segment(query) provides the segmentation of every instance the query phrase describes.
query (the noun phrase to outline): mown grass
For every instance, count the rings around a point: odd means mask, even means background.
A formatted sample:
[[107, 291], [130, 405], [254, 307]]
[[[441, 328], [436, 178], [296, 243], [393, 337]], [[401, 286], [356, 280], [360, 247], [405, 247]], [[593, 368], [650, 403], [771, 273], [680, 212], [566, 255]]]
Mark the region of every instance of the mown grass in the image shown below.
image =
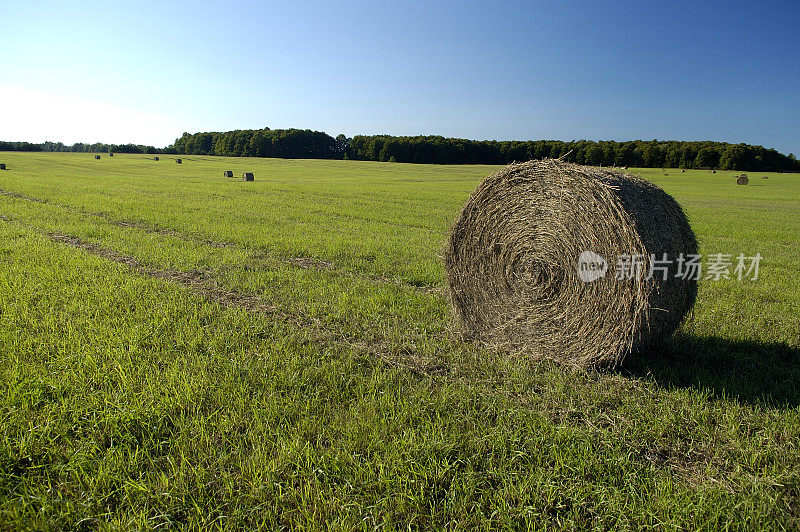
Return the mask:
[[[446, 167], [336, 161], [299, 161], [186, 157], [183, 165], [122, 154], [96, 161], [84, 154], [2, 154], [10, 170], [0, 173], [0, 188], [41, 202], [0, 195], [0, 374], [0, 528], [257, 528], [487, 528], [491, 527], [753, 529], [783, 529], [800, 527], [800, 294], [797, 220], [800, 183], [797, 175], [750, 176], [752, 185], [738, 188], [727, 173], [640, 170], [683, 203], [698, 234], [702, 253], [763, 254], [760, 280], [703, 282], [694, 316], [662, 350], [630, 359], [619, 372], [586, 372], [482, 350], [453, 336], [438, 253], [452, 217], [490, 167]], [[221, 289], [261, 302], [263, 310], [251, 311], [214, 296]], [[256, 172], [254, 184], [221, 177], [225, 169]], [[76, 248], [51, 235], [69, 236], [99, 247]], [[184, 281], [196, 273], [203, 283]]]

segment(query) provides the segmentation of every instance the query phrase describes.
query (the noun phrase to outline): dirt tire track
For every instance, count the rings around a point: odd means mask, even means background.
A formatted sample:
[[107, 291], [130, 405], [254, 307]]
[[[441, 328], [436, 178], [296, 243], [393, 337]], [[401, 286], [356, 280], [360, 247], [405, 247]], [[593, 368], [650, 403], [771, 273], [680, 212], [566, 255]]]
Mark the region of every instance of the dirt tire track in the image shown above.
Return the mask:
[[[97, 217], [108, 223], [119, 227], [136, 229], [147, 233], [170, 237], [219, 249], [234, 248], [246, 250], [244, 246], [234, 242], [213, 240], [205, 237], [179, 232], [141, 221], [128, 221], [116, 219], [107, 213], [99, 212], [82, 211], [66, 205], [60, 204], [10, 191], [0, 189], [0, 194], [18, 199], [35, 203], [51, 205], [65, 210], [74, 214]], [[427, 285], [414, 285], [401, 280], [378, 275], [365, 275], [338, 270], [333, 262], [307, 257], [276, 258], [264, 256], [263, 262], [271, 261], [305, 270], [322, 270], [334, 272], [347, 277], [365, 279], [373, 283], [388, 284], [393, 284], [399, 287], [432, 295], [444, 296], [443, 290], [435, 286]], [[246, 265], [251, 269], [259, 267], [261, 263], [253, 265]]]
[[8, 216], [0, 215], [0, 220], [19, 225], [30, 231], [49, 237], [52, 241], [70, 246], [125, 266], [138, 273], [150, 277], [161, 279], [187, 288], [207, 300], [216, 302], [228, 307], [237, 307], [277, 319], [286, 324], [300, 328], [312, 333], [310, 341], [319, 345], [332, 344], [353, 349], [362, 353], [379, 358], [386, 364], [412, 373], [419, 376], [436, 378], [450, 373], [450, 368], [430, 358], [418, 354], [414, 344], [394, 346], [384, 338], [377, 338], [366, 339], [342, 334], [324, 325], [320, 319], [303, 313], [291, 312], [269, 303], [256, 296], [218, 287], [212, 274], [197, 270], [188, 272], [179, 270], [158, 268], [145, 265], [135, 258], [114, 251], [72, 235], [40, 231]]
[[290, 313], [284, 310], [279, 310], [277, 306], [268, 304], [256, 296], [242, 294], [238, 292], [218, 287], [213, 277], [210, 273], [198, 270], [187, 271], [157, 268], [145, 265], [135, 258], [102, 247], [74, 236], [57, 233], [44, 233], [53, 241], [86, 251], [92, 254], [126, 266], [140, 274], [161, 279], [184, 286], [203, 296], [207, 299], [221, 303], [226, 306], [234, 306], [243, 308], [249, 311], [273, 315], [278, 314], [286, 321], [301, 327], [317, 326], [319, 320]]
[[126, 266], [140, 274], [165, 280], [185, 287], [208, 300], [217, 302], [227, 307], [239, 307], [255, 313], [266, 314], [287, 324], [313, 332], [312, 342], [319, 344], [332, 343], [359, 351], [379, 358], [386, 364], [410, 371], [421, 376], [433, 376], [446, 374], [450, 372], [446, 366], [416, 354], [415, 350], [407, 346], [395, 350], [385, 339], [367, 341], [363, 339], [340, 334], [325, 326], [318, 318], [301, 313], [293, 313], [266, 302], [257, 296], [244, 294], [218, 287], [212, 275], [207, 272], [196, 270], [189, 272], [171, 269], [154, 268], [144, 265], [136, 259], [102, 247], [74, 236], [57, 233], [45, 233], [51, 240], [77, 248], [106, 259]]

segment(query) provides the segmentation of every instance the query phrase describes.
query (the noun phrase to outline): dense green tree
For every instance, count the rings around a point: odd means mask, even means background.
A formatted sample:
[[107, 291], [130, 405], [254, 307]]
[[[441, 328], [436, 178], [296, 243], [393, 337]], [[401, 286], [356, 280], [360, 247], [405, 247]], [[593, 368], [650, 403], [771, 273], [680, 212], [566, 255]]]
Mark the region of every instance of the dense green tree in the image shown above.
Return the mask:
[[681, 154], [679, 167], [684, 168], [693, 168], [696, 159], [697, 153], [697, 149], [690, 144], [686, 144], [682, 146], [680, 152]]
[[741, 145], [728, 145], [725, 149], [720, 158], [720, 168], [728, 170], [741, 170], [745, 169], [745, 146], [740, 144]]
[[694, 162], [694, 168], [700, 168], [709, 169], [718, 167], [720, 160], [720, 153], [709, 147], [704, 147], [699, 150]]
[[586, 164], [595, 166], [599, 166], [603, 164], [605, 159], [604, 153], [602, 147], [595, 145], [588, 148], [586, 152], [585, 161]]

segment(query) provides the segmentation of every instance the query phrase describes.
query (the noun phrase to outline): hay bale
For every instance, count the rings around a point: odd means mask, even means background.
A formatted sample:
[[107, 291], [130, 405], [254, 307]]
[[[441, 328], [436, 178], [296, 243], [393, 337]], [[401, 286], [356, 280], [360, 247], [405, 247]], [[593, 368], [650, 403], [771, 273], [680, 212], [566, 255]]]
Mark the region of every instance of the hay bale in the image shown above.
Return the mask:
[[249, 172], [245, 172], [244, 174], [243, 172], [242, 179], [244, 181], [254, 181], [254, 174]]
[[[677, 328], [696, 300], [697, 280], [676, 277], [675, 265], [668, 267], [666, 281], [660, 275], [646, 279], [649, 259], [645, 259], [641, 275], [615, 279], [623, 270], [616, 264], [621, 254], [675, 258], [697, 252], [697, 241], [679, 204], [660, 188], [640, 178], [617, 170], [601, 170], [550, 159], [509, 165], [484, 180], [472, 194], [450, 232], [444, 255], [445, 268], [451, 303], [465, 336], [492, 345], [554, 359], [573, 365], [618, 365], [626, 355], [659, 343]], [[594, 270], [596, 278], [586, 279]]]
[[113, 157], [114, 155], [113, 153], [109, 152], [108, 155], [109, 157]]
[[685, 169], [683, 169], [682, 168], [681, 173], [685, 173]]
[[224, 177], [233, 177], [233, 172], [229, 170], [225, 171], [224, 172]]
[[762, 179], [768, 179], [768, 176], [762, 176]]
[[182, 164], [182, 159], [178, 158], [176, 159], [175, 160], [177, 164]]
[[154, 159], [154, 161], [160, 161], [160, 158], [157, 156], [155, 156]]
[[716, 170], [712, 170], [712, 173], [715, 174], [716, 174]]
[[747, 176], [743, 174], [737, 178], [737, 185], [747, 185], [749, 182], [749, 180]]
[[101, 159], [101, 156], [100, 155], [96, 155], [93, 157], [97, 160]]
[[0, 163], [0, 170], [6, 170], [7, 168], [5, 163]]

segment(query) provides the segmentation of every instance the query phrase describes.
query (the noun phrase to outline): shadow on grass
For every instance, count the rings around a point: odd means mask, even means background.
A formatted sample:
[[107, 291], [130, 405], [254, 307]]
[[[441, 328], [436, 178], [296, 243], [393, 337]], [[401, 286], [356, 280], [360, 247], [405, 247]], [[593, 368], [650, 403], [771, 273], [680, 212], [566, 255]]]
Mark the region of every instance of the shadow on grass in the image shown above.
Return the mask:
[[676, 335], [660, 348], [628, 358], [620, 369], [621, 374], [653, 379], [662, 386], [700, 389], [710, 391], [714, 396], [732, 398], [744, 402], [761, 404], [774, 407], [793, 408], [800, 405], [800, 349], [781, 343], [767, 343], [753, 340], [733, 341], [715, 337], [703, 337], [687, 335]]

